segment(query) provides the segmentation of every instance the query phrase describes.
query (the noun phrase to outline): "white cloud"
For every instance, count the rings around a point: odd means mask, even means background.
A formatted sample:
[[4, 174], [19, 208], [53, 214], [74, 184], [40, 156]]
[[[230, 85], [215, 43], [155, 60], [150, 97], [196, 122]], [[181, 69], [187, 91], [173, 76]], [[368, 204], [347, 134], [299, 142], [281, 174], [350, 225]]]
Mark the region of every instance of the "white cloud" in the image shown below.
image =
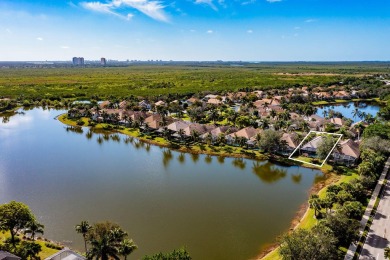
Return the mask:
[[315, 19], [308, 19], [304, 21], [307, 23], [312, 23], [318, 21]]
[[250, 29], [246, 31], [248, 32], [246, 33], [252, 34], [253, 32], [254, 31]]
[[8, 27], [7, 29], [4, 30], [9, 34], [13, 33], [12, 32]]
[[37, 37], [36, 40], [41, 41], [43, 41], [43, 38], [41, 37]]
[[266, 0], [267, 2], [272, 3], [280, 2], [283, 0]]
[[83, 2], [79, 4], [86, 9], [93, 11], [110, 14], [114, 15], [126, 20], [130, 20], [133, 16], [132, 14], [123, 15], [116, 10], [121, 10], [125, 8], [131, 8], [135, 9], [144, 14], [156, 20], [165, 22], [169, 22], [169, 19], [167, 15], [164, 11], [165, 6], [159, 1], [151, 0], [111, 0], [106, 3], [96, 2]]
[[208, 34], [213, 34], [215, 32], [213, 30], [209, 30], [205, 32]]
[[65, 49], [69, 49], [71, 47], [67, 46], [60, 46], [60, 48]]
[[214, 5], [213, 0], [195, 0], [195, 4], [204, 4], [210, 6], [213, 10], [218, 11], [218, 8]]
[[252, 4], [256, 2], [256, 0], [246, 0], [248, 1], [244, 1], [240, 4], [243, 5], [247, 5]]
[[297, 26], [293, 28], [295, 29], [293, 30], [300, 30], [301, 28]]

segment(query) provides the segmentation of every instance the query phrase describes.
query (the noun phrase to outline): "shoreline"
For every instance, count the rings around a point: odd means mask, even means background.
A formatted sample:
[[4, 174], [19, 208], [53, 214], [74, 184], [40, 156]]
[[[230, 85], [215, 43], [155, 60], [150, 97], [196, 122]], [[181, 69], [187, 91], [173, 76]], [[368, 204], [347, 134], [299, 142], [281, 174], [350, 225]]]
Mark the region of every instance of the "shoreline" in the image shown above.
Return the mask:
[[[246, 148], [229, 146], [235, 149], [246, 150], [248, 154], [244, 154], [240, 151], [239, 153], [223, 152], [212, 149], [216, 147], [215, 146], [204, 144], [204, 147], [211, 149], [209, 150], [206, 149], [202, 150], [197, 150], [181, 145], [177, 148], [173, 147], [168, 143], [162, 143], [158, 141], [149, 139], [146, 137], [136, 135], [136, 134], [131, 133], [135, 131], [139, 132], [138, 129], [129, 130], [111, 129], [106, 129], [99, 127], [94, 127], [87, 125], [77, 125], [77, 123], [71, 120], [65, 119], [66, 113], [55, 116], [55, 120], [59, 121], [63, 124], [68, 126], [79, 127], [85, 127], [91, 129], [95, 129], [112, 133], [119, 133], [131, 137], [135, 138], [144, 143], [158, 146], [164, 148], [168, 148], [174, 151], [187, 153], [194, 154], [202, 154], [212, 156], [219, 156], [229, 158], [239, 158], [255, 160], [260, 161], [265, 161], [267, 160], [273, 163], [282, 165], [287, 166], [298, 166], [321, 171], [324, 175], [329, 174], [329, 170], [302, 163], [295, 162], [283, 157], [278, 155], [270, 156], [266, 154], [263, 154], [257, 151], [244, 149]], [[165, 141], [165, 138], [160, 138]]]
[[[314, 184], [307, 192], [308, 196], [313, 193], [317, 193], [328, 186], [337, 182], [340, 178], [330, 170], [313, 166], [306, 164], [301, 164], [293, 162], [290, 162], [285, 158], [278, 156], [269, 158], [269, 156], [261, 154], [261, 156], [252, 157], [245, 154], [233, 153], [219, 154], [221, 153], [204, 150], [194, 150], [181, 145], [179, 148], [170, 147], [170, 144], [162, 143], [132, 134], [128, 131], [120, 130], [116, 129], [108, 130], [98, 127], [97, 129], [113, 133], [118, 133], [135, 138], [142, 142], [153, 145], [169, 149], [175, 151], [193, 154], [203, 154], [211, 156], [221, 156], [231, 158], [242, 158], [261, 161], [267, 160], [273, 163], [286, 165], [287, 166], [299, 166], [307, 168], [320, 170], [324, 175], [325, 179]], [[301, 204], [296, 212], [294, 217], [290, 222], [288, 230], [289, 231], [293, 230], [299, 227], [299, 226], [306, 217], [310, 209], [306, 200], [305, 202]], [[279, 243], [273, 242], [263, 247], [258, 255], [253, 259], [262, 259], [273, 252], [279, 247]], [[66, 113], [55, 116], [55, 119], [68, 126], [79, 127], [86, 127], [90, 129], [95, 128], [90, 126], [79, 126], [76, 122], [65, 119]]]
[[[301, 223], [307, 218], [310, 211], [309, 205], [307, 201], [302, 204], [296, 212], [295, 217], [291, 220], [290, 225], [286, 232], [292, 231], [300, 227]], [[322, 190], [326, 188], [330, 185], [337, 183], [340, 179], [340, 176], [339, 176], [330, 172], [325, 173], [326, 179], [319, 182], [313, 185], [308, 191], [308, 195], [313, 193], [318, 194]], [[279, 248], [279, 242], [274, 242], [264, 247], [258, 255], [254, 259], [260, 260], [265, 259], [273, 253]]]

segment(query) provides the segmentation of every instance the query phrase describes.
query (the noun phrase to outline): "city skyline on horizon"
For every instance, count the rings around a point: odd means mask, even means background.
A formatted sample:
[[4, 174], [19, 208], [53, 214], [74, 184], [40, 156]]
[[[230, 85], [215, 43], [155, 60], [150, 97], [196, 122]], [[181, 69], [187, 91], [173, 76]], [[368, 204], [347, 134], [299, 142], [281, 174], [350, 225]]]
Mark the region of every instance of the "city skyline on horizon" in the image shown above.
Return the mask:
[[67, 61], [74, 57], [83, 57], [87, 60], [98, 60], [102, 57], [112, 60], [210, 61], [286, 62], [307, 61], [331, 62], [346, 61], [390, 61], [390, 55], [386, 48], [390, 38], [385, 32], [390, 30], [390, 2], [383, 0], [374, 0], [367, 3], [363, 0], [355, 1], [347, 0], [340, 3], [331, 4], [324, 0], [188, 0], [181, 1], [153, 0], [78, 0], [69, 1], [51, 0], [15, 1], [5, 0], [0, 3], [0, 34], [2, 35], [0, 61]]

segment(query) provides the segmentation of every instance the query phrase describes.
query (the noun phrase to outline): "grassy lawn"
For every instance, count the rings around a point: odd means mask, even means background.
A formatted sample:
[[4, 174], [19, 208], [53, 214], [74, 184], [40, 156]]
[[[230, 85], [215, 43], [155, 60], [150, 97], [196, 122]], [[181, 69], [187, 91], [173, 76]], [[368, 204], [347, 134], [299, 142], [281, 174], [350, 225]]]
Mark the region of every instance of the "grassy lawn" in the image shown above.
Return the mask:
[[370, 102], [387, 103], [383, 101], [382, 102], [379, 98], [375, 98], [363, 99], [358, 98], [356, 99], [350, 99], [346, 100], [342, 99], [338, 99], [334, 101], [318, 101], [312, 102], [312, 105], [319, 106], [323, 105], [336, 104], [352, 102], [363, 102], [365, 101]]
[[[42, 259], [44, 259], [58, 252], [59, 250], [54, 249], [46, 247], [45, 244], [47, 242], [39, 240], [38, 240], [35, 242], [41, 245], [41, 247], [42, 251], [40, 252], [39, 257]], [[8, 232], [4, 233], [0, 232], [0, 241], [4, 241], [6, 238], [10, 237], [10, 233]]]

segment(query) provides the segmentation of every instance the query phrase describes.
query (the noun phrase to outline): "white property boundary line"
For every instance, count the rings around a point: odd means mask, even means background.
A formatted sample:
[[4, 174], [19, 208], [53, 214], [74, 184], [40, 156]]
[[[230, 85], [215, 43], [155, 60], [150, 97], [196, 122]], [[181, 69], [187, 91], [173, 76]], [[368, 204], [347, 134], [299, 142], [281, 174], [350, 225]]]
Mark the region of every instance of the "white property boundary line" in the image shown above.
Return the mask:
[[[303, 163], [309, 164], [318, 167], [322, 167], [325, 163], [328, 158], [336, 147], [343, 135], [341, 134], [330, 133], [326, 132], [316, 131], [310, 131], [301, 142], [297, 147], [291, 154], [288, 158], [289, 159]], [[326, 134], [339, 136], [339, 137], [335, 144], [329, 153], [324, 160], [321, 165], [311, 163], [296, 159], [292, 158], [292, 156], [299, 148], [303, 143], [304, 141], [311, 133], [322, 134]]]

